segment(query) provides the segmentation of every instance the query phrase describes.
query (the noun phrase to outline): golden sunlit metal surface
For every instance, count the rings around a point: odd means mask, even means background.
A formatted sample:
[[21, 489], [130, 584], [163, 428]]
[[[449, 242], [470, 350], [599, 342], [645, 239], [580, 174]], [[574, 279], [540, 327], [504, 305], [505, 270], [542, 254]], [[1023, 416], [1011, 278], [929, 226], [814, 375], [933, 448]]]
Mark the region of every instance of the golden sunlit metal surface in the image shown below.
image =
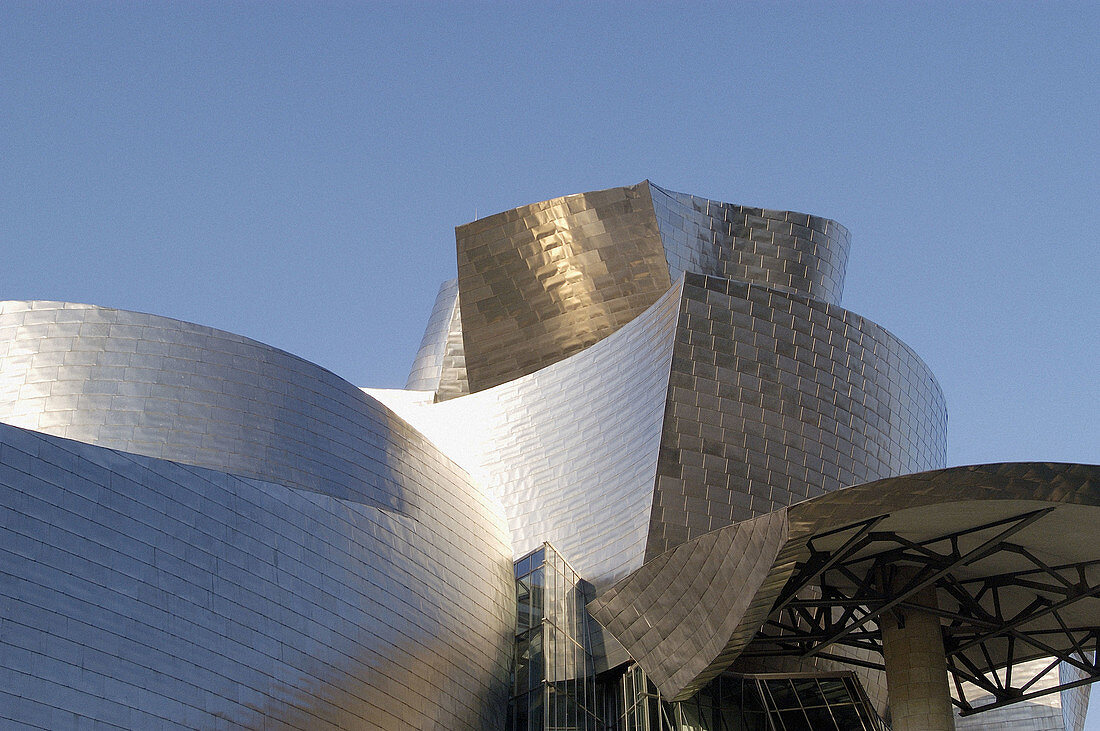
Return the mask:
[[598, 342], [640, 314], [672, 286], [647, 183], [558, 198], [493, 215], [457, 228], [459, 297], [470, 391], [479, 391], [536, 371]]

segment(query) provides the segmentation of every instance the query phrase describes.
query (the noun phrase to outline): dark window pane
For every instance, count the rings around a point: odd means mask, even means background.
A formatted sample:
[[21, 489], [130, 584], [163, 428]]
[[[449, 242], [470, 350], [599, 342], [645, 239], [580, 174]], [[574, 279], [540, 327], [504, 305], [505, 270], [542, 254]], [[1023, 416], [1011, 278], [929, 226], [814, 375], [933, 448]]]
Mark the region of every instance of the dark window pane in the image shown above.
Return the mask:
[[795, 708], [799, 708], [799, 704], [791, 682], [788, 680], [769, 680], [765, 681], [775, 707], [780, 710]]
[[848, 705], [831, 706], [832, 712], [841, 729], [858, 731], [864, 728], [859, 715], [854, 706]]
[[817, 679], [813, 678], [793, 679], [795, 691], [803, 707], [820, 706], [825, 705], [825, 700], [819, 687]]
[[824, 698], [830, 703], [838, 702], [843, 703], [852, 701], [849, 691], [842, 678], [825, 678], [821, 680], [822, 691]]
[[788, 710], [780, 711], [779, 714], [785, 727], [786, 731], [815, 731], [815, 728], [809, 724], [803, 711], [799, 710]]
[[[836, 726], [830, 713], [828, 708], [824, 707], [817, 707], [815, 708], [806, 708], [805, 712], [809, 720], [810, 727], [818, 731], [836, 731]], [[839, 731], [852, 731], [851, 727], [845, 727]], [[858, 729], [858, 726], [854, 728]]]
[[516, 727], [517, 731], [527, 731], [531, 728], [529, 724], [528, 699], [526, 695], [519, 697], [516, 701]]
[[544, 726], [542, 694], [541, 688], [529, 694], [529, 728], [533, 731], [542, 729]]

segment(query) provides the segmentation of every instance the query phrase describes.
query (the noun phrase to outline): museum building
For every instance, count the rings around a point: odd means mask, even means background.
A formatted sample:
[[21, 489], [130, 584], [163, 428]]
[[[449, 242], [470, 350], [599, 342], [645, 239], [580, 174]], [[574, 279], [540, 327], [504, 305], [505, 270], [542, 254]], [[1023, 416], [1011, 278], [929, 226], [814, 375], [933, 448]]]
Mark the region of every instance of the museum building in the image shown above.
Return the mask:
[[881, 326], [840, 307], [850, 236], [837, 222], [809, 215], [733, 205], [675, 193], [645, 181], [637, 185], [557, 198], [480, 219], [456, 228], [458, 277], [442, 284], [405, 389], [358, 388], [308, 361], [243, 337], [158, 316], [62, 302], [0, 302], [0, 722], [14, 728], [507, 729], [511, 731], [737, 731], [994, 729], [1083, 729], [1089, 685], [1100, 678], [1100, 466], [1039, 463], [946, 467], [947, 409], [934, 375], [911, 349]]

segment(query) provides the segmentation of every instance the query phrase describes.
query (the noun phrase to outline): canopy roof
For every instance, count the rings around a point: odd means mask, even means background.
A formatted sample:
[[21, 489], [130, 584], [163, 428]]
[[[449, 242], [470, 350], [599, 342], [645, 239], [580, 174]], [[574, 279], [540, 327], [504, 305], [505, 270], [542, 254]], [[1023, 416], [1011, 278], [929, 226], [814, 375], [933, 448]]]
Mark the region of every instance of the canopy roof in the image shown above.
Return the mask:
[[[926, 587], [935, 585], [949, 668], [964, 715], [1100, 679], [1095, 654], [1100, 636], [1100, 465], [1010, 463], [951, 468], [887, 479], [841, 490], [709, 534], [656, 558], [590, 603], [592, 615], [620, 640], [668, 698], [687, 698], [739, 656], [825, 657], [850, 663], [881, 666], [871, 658], [880, 650], [879, 622], [904, 620], [905, 612], [929, 609], [911, 604], [910, 597]], [[1072, 680], [1036, 691], [1037, 682], [1062, 661], [1073, 667]], [[975, 686], [994, 701], [973, 708], [964, 691]], [[1052, 661], [1023, 676], [1017, 665], [1041, 657]], [[716, 545], [741, 545], [742, 561], [731, 561]], [[684, 642], [682, 638], [718, 632], [717, 641]], [[638, 626], [654, 628], [654, 633], [638, 635]]]

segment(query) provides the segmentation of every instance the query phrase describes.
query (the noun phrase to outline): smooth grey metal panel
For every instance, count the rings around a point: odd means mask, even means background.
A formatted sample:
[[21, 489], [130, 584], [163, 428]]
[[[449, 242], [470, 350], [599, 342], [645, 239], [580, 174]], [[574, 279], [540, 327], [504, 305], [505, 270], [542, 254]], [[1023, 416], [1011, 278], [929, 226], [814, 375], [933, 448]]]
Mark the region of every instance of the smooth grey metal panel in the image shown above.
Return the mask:
[[85, 442], [274, 481], [403, 512], [419, 499], [414, 484], [397, 479], [404, 456], [387, 425], [395, 421], [385, 408], [333, 373], [295, 356], [244, 337], [163, 317], [84, 305], [49, 302], [3, 302], [0, 311], [0, 421]]
[[268, 482], [107, 449], [0, 424], [0, 717], [5, 727], [96, 728], [496, 729], [503, 727], [515, 609], [511, 557], [502, 515], [461, 470], [408, 428], [394, 436], [405, 445], [403, 463], [391, 466], [422, 486], [421, 508], [412, 516]]
[[416, 427], [502, 501], [508, 517], [513, 549], [518, 558], [549, 540], [585, 578], [600, 586], [641, 566], [652, 507], [654, 483], [680, 293], [678, 284], [636, 319], [592, 347], [534, 373], [481, 392], [435, 404], [423, 394], [393, 390], [368, 391]]
[[839, 307], [771, 288], [734, 280], [687, 274], [680, 308], [647, 556], [652, 558], [687, 540], [727, 525], [850, 485], [945, 466], [947, 414], [942, 392], [931, 371], [911, 349], [880, 326]]
[[672, 277], [688, 272], [753, 282], [804, 295], [835, 305], [840, 305], [850, 245], [850, 232], [836, 221], [791, 211], [776, 211], [713, 201], [691, 195], [665, 190], [651, 183], [652, 198]]
[[647, 182], [633, 186], [573, 195], [524, 206], [456, 227], [462, 329], [470, 390], [476, 392], [531, 373], [598, 342], [640, 314], [672, 285]]

